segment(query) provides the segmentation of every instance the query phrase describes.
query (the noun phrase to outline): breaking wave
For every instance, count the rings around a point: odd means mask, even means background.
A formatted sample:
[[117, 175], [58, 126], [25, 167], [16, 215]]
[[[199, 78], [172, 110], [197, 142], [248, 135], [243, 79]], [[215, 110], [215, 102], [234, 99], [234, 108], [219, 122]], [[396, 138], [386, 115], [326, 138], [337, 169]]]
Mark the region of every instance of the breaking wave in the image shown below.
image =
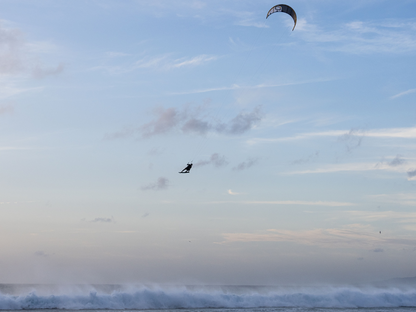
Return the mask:
[[337, 287], [304, 288], [218, 287], [154, 287], [142, 286], [128, 289], [120, 289], [105, 291], [92, 287], [85, 289], [59, 291], [54, 294], [39, 294], [36, 289], [20, 294], [0, 293], [0, 309], [5, 310], [38, 309], [155, 309], [227, 308], [293, 307], [322, 308], [360, 308], [383, 307], [387, 308], [400, 307], [416, 307], [416, 289], [409, 289], [405, 290], [396, 288], [384, 289], [377, 288]]

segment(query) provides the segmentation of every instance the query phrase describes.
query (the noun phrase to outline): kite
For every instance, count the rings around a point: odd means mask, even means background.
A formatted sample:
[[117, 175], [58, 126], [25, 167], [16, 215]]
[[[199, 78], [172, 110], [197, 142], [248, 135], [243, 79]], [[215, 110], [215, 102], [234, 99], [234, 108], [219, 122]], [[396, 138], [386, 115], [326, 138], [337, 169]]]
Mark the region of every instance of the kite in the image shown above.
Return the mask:
[[294, 25], [292, 31], [293, 31], [296, 25], [297, 21], [297, 16], [295, 11], [289, 6], [284, 4], [280, 4], [273, 7], [269, 10], [267, 14], [266, 19], [272, 14], [278, 12], [283, 12], [288, 14], [292, 17], [294, 21]]

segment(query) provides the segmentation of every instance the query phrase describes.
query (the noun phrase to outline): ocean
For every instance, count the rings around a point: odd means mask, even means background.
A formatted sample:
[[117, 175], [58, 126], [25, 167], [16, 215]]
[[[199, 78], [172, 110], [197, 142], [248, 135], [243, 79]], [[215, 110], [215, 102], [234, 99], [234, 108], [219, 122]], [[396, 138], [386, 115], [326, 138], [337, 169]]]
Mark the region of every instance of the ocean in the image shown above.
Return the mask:
[[181, 312], [201, 311], [206, 312], [302, 312], [311, 311], [315, 312], [344, 311], [416, 311], [416, 288], [412, 286], [331, 286], [301, 287], [241, 286], [182, 286], [138, 285], [28, 285], [0, 284], [0, 310], [6, 311], [25, 310], [42, 311], [54, 309], [94, 311], [100, 310], [125, 311], [151, 310], [164, 312], [181, 310]]

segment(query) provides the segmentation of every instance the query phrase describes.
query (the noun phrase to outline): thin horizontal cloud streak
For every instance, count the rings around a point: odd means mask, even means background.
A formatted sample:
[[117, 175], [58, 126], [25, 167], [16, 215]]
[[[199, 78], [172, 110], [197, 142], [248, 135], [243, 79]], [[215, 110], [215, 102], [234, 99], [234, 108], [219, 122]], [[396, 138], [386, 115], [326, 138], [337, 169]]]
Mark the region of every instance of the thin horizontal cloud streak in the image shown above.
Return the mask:
[[310, 206], [314, 206], [333, 207], [337, 207], [354, 206], [355, 204], [354, 203], [344, 202], [319, 201], [308, 201], [288, 200], [284, 200], [280, 201], [223, 201], [209, 202], [209, 204], [233, 204], [256, 205], [289, 205]]
[[346, 172], [372, 171], [381, 170], [393, 172], [404, 173], [408, 171], [402, 166], [392, 166], [387, 163], [378, 163], [376, 164], [368, 162], [363, 162], [359, 163], [353, 163], [335, 164], [325, 165], [319, 168], [300, 171], [295, 171], [284, 174], [300, 174], [325, 173]]
[[[399, 205], [416, 206], [416, 195], [414, 194], [400, 193], [396, 194], [385, 194], [373, 195], [369, 196], [372, 201], [378, 201], [381, 203], [389, 203], [397, 205]], [[403, 215], [398, 212], [397, 212], [390, 218], [394, 218], [398, 216], [407, 216], [404, 218], [410, 219], [414, 219], [416, 224], [416, 213], [409, 214], [411, 215], [405, 214]], [[377, 212], [377, 214], [375, 215], [392, 214], [392, 212]], [[374, 216], [374, 213], [370, 214]]]
[[339, 229], [320, 229], [297, 231], [272, 229], [264, 233], [222, 233], [224, 240], [220, 243], [224, 244], [228, 243], [269, 242], [290, 242], [305, 245], [318, 246], [326, 248], [346, 248], [350, 247], [359, 248], [370, 248], [377, 244], [387, 244], [398, 249], [408, 246], [416, 246], [416, 238], [402, 237], [395, 238], [380, 236], [379, 233], [370, 227], [357, 224], [353, 224]]
[[304, 41], [319, 44], [322, 49], [335, 52], [341, 52], [353, 54], [378, 54], [383, 53], [392, 54], [390, 53], [398, 54], [407, 53], [416, 51], [416, 35], [414, 31], [416, 23], [412, 22], [391, 21], [389, 22], [370, 22], [356, 21], [343, 24], [338, 30], [326, 31], [316, 25], [308, 23], [305, 19], [300, 19], [297, 26], [297, 30]]
[[321, 132], [317, 132], [303, 133], [295, 135], [290, 137], [270, 138], [255, 138], [248, 141], [249, 144], [264, 143], [269, 143], [310, 139], [314, 137], [338, 137], [340, 142], [344, 141], [345, 139], [349, 140], [355, 136], [357, 140], [357, 144], [361, 143], [358, 139], [361, 137], [386, 139], [390, 138], [405, 139], [412, 139], [416, 138], [416, 127], [409, 127], [407, 128], [397, 128], [383, 129], [363, 130], [359, 130], [359, 132], [354, 133], [354, 130], [333, 130]]
[[218, 59], [218, 57], [214, 56], [205, 55], [201, 55], [187, 60], [176, 60], [174, 64], [171, 65], [171, 68], [180, 68], [186, 66], [198, 66], [211, 61]]
[[202, 54], [202, 55], [197, 56], [190, 58], [184, 58], [173, 60], [168, 55], [164, 55], [155, 57], [146, 57], [140, 60], [136, 61], [133, 67], [136, 68], [149, 68], [165, 70], [180, 68], [190, 66], [199, 66], [211, 61], [217, 60], [219, 56], [215, 56]]
[[394, 99], [410, 94], [416, 92], [416, 88], [412, 89], [410, 89], [406, 91], [399, 93], [391, 97], [390, 98], [390, 99]]
[[192, 57], [186, 57], [175, 59], [173, 58], [171, 53], [168, 53], [159, 55], [143, 56], [139, 59], [134, 60], [134, 56], [127, 54], [118, 54], [125, 57], [123, 58], [108, 57], [108, 53], [102, 65], [92, 66], [89, 71], [103, 71], [109, 74], [118, 75], [133, 72], [139, 70], [151, 70], [166, 71], [190, 67], [195, 67], [203, 65], [209, 62], [217, 60], [219, 56], [203, 54]]
[[271, 88], [298, 85], [316, 83], [327, 82], [332, 81], [337, 79], [335, 78], [320, 78], [318, 79], [301, 81], [285, 83], [260, 84], [255, 85], [251, 85], [241, 86], [237, 84], [234, 84], [230, 86], [220, 87], [207, 88], [201, 89], [178, 92], [172, 92], [168, 95], [180, 95], [195, 94], [212, 92], [221, 91], [227, 91], [245, 89], [256, 89]]
[[[394, 221], [400, 223], [416, 223], [416, 212], [385, 211], [346, 211], [341, 214], [347, 218], [349, 217], [354, 220], [361, 220], [367, 222], [371, 222], [383, 220], [387, 220]], [[408, 198], [400, 201], [394, 200], [389, 201], [389, 197], [391, 199], [397, 198], [395, 197], [379, 195], [378, 198], [384, 202], [388, 202], [396, 204], [407, 205], [414, 205], [414, 201]], [[404, 194], [398, 194], [399, 197], [403, 197], [399, 195], [406, 195]], [[413, 200], [416, 200], [414, 197]], [[377, 197], [374, 198], [377, 199]]]

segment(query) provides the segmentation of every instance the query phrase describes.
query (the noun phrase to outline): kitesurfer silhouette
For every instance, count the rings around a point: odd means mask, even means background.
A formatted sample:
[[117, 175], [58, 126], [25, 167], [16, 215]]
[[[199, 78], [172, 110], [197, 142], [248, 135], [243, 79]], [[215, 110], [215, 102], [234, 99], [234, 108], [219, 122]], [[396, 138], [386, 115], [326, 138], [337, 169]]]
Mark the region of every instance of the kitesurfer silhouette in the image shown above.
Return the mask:
[[189, 173], [193, 165], [192, 163], [188, 163], [186, 167], [181, 171], [178, 173]]

